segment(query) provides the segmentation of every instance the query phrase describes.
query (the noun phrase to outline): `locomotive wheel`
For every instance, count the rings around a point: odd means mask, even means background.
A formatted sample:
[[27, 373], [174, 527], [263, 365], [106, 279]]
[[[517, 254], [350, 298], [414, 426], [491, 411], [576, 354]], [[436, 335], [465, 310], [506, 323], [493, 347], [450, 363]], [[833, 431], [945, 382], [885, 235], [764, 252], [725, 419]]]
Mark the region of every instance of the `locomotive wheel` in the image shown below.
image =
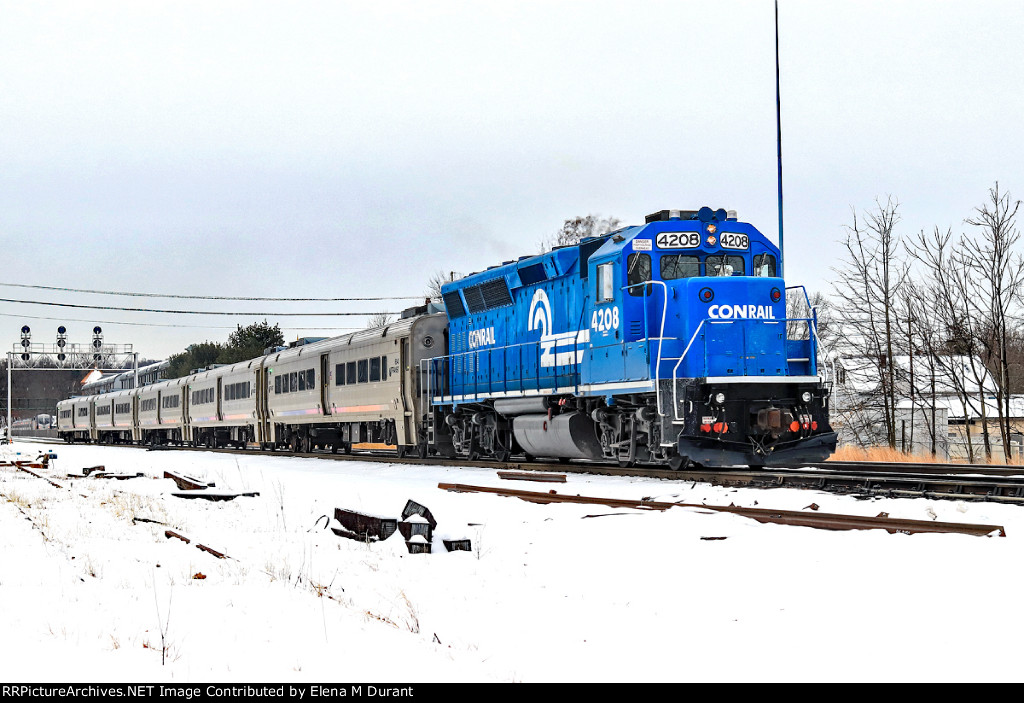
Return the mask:
[[494, 456], [497, 461], [501, 463], [505, 463], [508, 462], [511, 456], [511, 451], [507, 449], [501, 449], [497, 450]]
[[671, 470], [676, 471], [687, 468], [693, 465], [691, 461], [686, 456], [675, 455], [668, 459], [668, 465]]

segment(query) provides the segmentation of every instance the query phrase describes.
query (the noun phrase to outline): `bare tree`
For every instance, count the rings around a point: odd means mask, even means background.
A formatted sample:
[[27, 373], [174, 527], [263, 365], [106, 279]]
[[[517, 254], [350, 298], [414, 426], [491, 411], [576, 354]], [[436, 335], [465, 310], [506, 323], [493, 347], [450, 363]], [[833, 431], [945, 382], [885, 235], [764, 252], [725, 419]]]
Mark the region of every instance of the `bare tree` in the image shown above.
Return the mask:
[[970, 272], [971, 301], [984, 323], [988, 338], [986, 360], [996, 376], [996, 398], [1000, 433], [1006, 459], [1010, 459], [1009, 414], [1010, 385], [1009, 368], [1009, 318], [1011, 306], [1020, 298], [1024, 281], [1024, 259], [1012, 250], [1021, 236], [1015, 225], [1015, 220], [1021, 201], [1013, 201], [1008, 193], [1000, 193], [998, 181], [989, 191], [989, 201], [975, 210], [976, 215], [964, 221], [977, 229], [978, 235], [973, 246], [963, 247], [963, 259]]
[[[844, 243], [846, 254], [836, 272], [839, 278], [833, 283], [838, 303], [835, 307], [835, 317], [838, 328], [837, 343], [843, 354], [856, 359], [856, 373], [862, 377], [860, 398], [857, 405], [846, 404], [847, 410], [854, 409], [859, 419], [856, 431], [874, 435], [874, 427], [880, 426], [883, 434], [876, 439], [896, 448], [896, 351], [898, 347], [897, 306], [900, 291], [908, 278], [908, 265], [898, 258], [900, 238], [893, 231], [900, 218], [898, 213], [899, 203], [890, 196], [884, 203], [876, 199], [876, 209], [866, 213], [863, 223], [853, 211], [853, 225], [846, 227], [847, 235]], [[875, 444], [876, 437], [864, 436], [863, 442]]]
[[442, 287], [448, 283], [456, 280], [462, 277], [461, 273], [451, 271], [447, 272], [439, 270], [430, 276], [427, 282], [427, 287], [425, 291], [425, 296], [429, 301], [440, 302], [442, 299]]
[[376, 313], [371, 313], [367, 318], [367, 328], [373, 328], [382, 327], [393, 321], [393, 315], [385, 312], [378, 312]]

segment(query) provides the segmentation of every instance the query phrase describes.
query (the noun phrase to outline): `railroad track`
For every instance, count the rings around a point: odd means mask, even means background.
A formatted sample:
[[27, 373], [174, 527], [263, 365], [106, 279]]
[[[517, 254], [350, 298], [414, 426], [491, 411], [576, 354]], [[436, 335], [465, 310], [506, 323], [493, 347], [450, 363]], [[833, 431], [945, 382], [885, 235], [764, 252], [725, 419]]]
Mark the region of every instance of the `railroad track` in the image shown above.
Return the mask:
[[[232, 448], [174, 447], [173, 450], [202, 451], [310, 458], [339, 461], [358, 461], [489, 468], [499, 470], [579, 473], [618, 476], [647, 477], [733, 487], [772, 488], [782, 487], [818, 490], [867, 498], [880, 497], [947, 499], [1024, 504], [1024, 467], [1002, 465], [926, 464], [867, 462], [828, 462], [790, 467], [673, 470], [656, 467], [623, 468], [616, 465], [582, 461], [562, 463], [448, 459], [436, 456], [425, 459], [398, 456], [391, 450], [357, 450], [350, 454], [334, 454], [327, 452], [304, 453], [281, 450], [262, 452], [257, 450]], [[142, 449], [118, 445], [105, 446]]]

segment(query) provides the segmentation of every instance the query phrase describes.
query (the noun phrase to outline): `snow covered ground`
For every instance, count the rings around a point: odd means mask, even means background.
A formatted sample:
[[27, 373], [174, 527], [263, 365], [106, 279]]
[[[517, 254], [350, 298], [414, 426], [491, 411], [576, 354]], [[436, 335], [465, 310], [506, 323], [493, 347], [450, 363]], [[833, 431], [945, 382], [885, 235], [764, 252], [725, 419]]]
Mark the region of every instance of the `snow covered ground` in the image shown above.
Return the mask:
[[[915, 500], [862, 500], [806, 491], [727, 489], [671, 481], [571, 475], [565, 485], [500, 480], [493, 469], [430, 467], [283, 457], [38, 444], [22, 441], [0, 450], [4, 458], [31, 458], [49, 446], [59, 455], [49, 473], [70, 491], [11, 468], [0, 468], [0, 675], [4, 681], [148, 682], [669, 681], [1019, 680], [1024, 610], [1014, 602], [1024, 579], [1024, 508], [985, 503]], [[813, 502], [830, 512], [1004, 525], [1006, 538], [940, 534], [892, 535], [882, 531], [836, 532], [756, 523], [743, 517], [684, 508], [653, 512], [588, 505], [540, 505], [483, 494], [456, 494], [437, 489], [441, 481], [587, 495], [801, 510]], [[437, 535], [471, 538], [473, 551], [410, 556], [400, 536], [373, 545], [338, 538], [316, 520], [339, 507], [398, 518], [408, 498], [429, 507], [438, 522]], [[260, 492], [259, 496], [218, 503], [175, 498], [165, 468], [216, 481], [219, 488]], [[65, 474], [100, 464], [112, 471], [146, 474], [132, 480], [64, 479]], [[197, 541], [229, 555], [222, 561], [194, 547]], [[168, 527], [194, 540], [192, 545], [163, 536]]]

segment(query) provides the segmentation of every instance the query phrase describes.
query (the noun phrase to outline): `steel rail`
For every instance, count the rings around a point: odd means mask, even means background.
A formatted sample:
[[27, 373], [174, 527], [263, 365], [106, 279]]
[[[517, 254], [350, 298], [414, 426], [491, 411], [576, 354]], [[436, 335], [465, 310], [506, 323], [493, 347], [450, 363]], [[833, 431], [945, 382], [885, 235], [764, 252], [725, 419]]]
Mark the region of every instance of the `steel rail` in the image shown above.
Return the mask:
[[[1024, 505], [1024, 471], [1016, 467], [1002, 466], [913, 464], [886, 464], [870, 462], [824, 462], [806, 465], [802, 468], [774, 467], [763, 469], [750, 469], [746, 467], [673, 471], [666, 467], [621, 468], [616, 465], [580, 460], [567, 463], [556, 462], [500, 462], [484, 458], [473, 460], [435, 456], [424, 459], [413, 457], [398, 458], [393, 451], [355, 452], [350, 455], [321, 452], [301, 453], [288, 450], [258, 452], [266, 456], [313, 458], [328, 460], [490, 468], [501, 470], [540, 472], [551, 471], [686, 481], [733, 487], [767, 488], [782, 487], [807, 489], [862, 496], [913, 497], [983, 501]], [[252, 449], [188, 447], [179, 447], [189, 451], [211, 451], [225, 453], [253, 453]], [[145, 449], [136, 445], [105, 445], [114, 448]], [[954, 472], [939, 473], [953, 466]], [[887, 472], [894, 465], [896, 470]]]
[[829, 513], [810, 513], [782, 510], [653, 501], [642, 499], [625, 499], [559, 494], [552, 490], [548, 493], [462, 484], [439, 483], [437, 488], [454, 492], [466, 492], [487, 493], [505, 497], [514, 497], [530, 502], [545, 504], [554, 503], [594, 504], [617, 508], [630, 508], [642, 510], [665, 510], [675, 507], [731, 513], [750, 518], [762, 523], [770, 523], [830, 530], [850, 530], [883, 529], [891, 533], [953, 533], [980, 536], [997, 535], [1005, 538], [1005, 527], [998, 525], [926, 521], [892, 518], [884, 513], [874, 517]]

